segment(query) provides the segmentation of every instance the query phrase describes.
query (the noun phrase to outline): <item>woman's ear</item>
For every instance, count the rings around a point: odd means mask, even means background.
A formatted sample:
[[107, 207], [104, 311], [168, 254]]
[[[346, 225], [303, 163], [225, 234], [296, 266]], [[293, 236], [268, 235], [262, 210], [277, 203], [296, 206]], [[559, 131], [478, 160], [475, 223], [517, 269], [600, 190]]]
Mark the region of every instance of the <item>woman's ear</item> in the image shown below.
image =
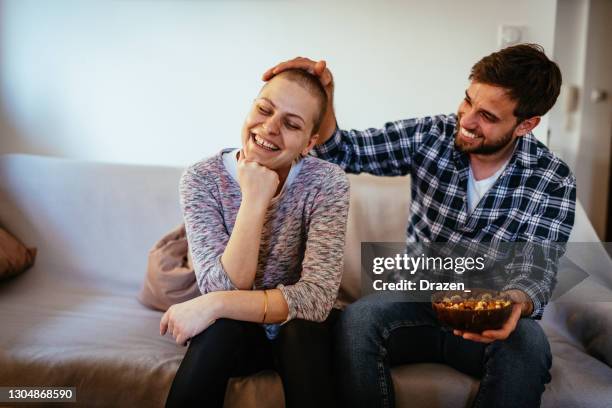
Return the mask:
[[305, 156], [309, 153], [311, 149], [315, 146], [319, 138], [319, 134], [317, 133], [312, 135], [311, 134], [309, 141], [307, 145], [302, 151], [302, 155]]
[[523, 120], [517, 127], [515, 131], [517, 136], [523, 136], [528, 133], [536, 127], [540, 122], [541, 117], [538, 116]]

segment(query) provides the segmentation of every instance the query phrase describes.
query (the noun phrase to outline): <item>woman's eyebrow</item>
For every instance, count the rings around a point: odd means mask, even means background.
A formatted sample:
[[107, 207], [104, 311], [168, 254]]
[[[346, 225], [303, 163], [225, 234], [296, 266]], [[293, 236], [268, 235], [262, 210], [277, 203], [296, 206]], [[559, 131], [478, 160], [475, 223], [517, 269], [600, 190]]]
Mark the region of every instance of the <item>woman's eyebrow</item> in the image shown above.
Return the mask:
[[[304, 119], [299, 115], [291, 112], [286, 112], [286, 115], [294, 117], [300, 120], [304, 123], [305, 123]], [[265, 97], [259, 97], [259, 99], [262, 99], [266, 101], [271, 104], [275, 109], [276, 107], [276, 105], [269, 99]]]

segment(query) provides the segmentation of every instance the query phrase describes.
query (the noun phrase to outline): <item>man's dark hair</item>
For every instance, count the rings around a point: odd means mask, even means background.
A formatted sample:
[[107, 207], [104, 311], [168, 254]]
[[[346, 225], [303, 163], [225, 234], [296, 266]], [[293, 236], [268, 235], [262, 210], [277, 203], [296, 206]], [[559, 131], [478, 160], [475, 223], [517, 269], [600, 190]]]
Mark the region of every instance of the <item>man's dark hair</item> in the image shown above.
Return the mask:
[[304, 70], [298, 69], [288, 69], [275, 76], [298, 84], [310, 93], [318, 101], [318, 111], [314, 118], [312, 134], [314, 134], [318, 132], [324, 118], [327, 106], [328, 100], [325, 90], [318, 77]]
[[515, 100], [517, 104], [514, 113], [519, 123], [524, 120], [536, 116], [542, 116], [552, 108], [560, 92], [562, 78], [560, 70], [556, 63], [552, 61], [546, 56], [542, 47], [536, 44], [520, 44], [502, 49], [483, 58], [472, 67], [469, 79], [477, 82], [506, 88], [511, 99]]

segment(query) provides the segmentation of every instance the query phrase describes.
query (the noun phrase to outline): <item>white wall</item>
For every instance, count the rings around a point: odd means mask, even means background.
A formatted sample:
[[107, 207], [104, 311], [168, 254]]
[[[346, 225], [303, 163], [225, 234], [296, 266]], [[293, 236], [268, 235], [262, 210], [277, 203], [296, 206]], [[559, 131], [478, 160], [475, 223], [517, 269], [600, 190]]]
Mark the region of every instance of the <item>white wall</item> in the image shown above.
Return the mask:
[[[358, 128], [382, 125], [385, 121], [429, 114], [454, 112], [463, 95], [470, 67], [483, 56], [496, 50], [498, 24], [517, 23], [526, 26], [524, 41], [540, 43], [552, 54], [557, 0], [505, 0], [370, 1], [224, 1], [106, 0], [80, 1], [0, 0], [0, 152], [27, 152], [106, 161], [184, 165], [239, 143], [239, 130], [250, 103], [261, 85], [260, 74], [278, 61], [300, 55], [327, 59], [337, 81], [336, 102], [340, 126]], [[537, 136], [545, 138], [548, 122], [543, 120]]]
[[[585, 94], [581, 107], [583, 114], [581, 130], [581, 139], [578, 146], [577, 181], [579, 197], [588, 197], [588, 214], [601, 239], [604, 240], [606, 231], [606, 223], [609, 211], [608, 195], [609, 185], [612, 130], [612, 49], [610, 42], [612, 35], [612, 27], [609, 22], [612, 17], [612, 0], [590, 0], [589, 26], [585, 59], [585, 81], [584, 86]], [[598, 102], [593, 101], [590, 96], [591, 92], [597, 89], [604, 90], [608, 95], [605, 100]]]
[[576, 160], [576, 152], [578, 148], [582, 118], [582, 111], [579, 107], [580, 103], [584, 97], [582, 88], [584, 83], [584, 66], [586, 51], [589, 5], [589, 0], [558, 0], [554, 51], [555, 59], [561, 68], [563, 79], [563, 88], [574, 87], [578, 90], [578, 102], [574, 111], [566, 112], [565, 105], [566, 89], [562, 89], [558, 102], [552, 109], [550, 113], [550, 125], [551, 135], [549, 147], [558, 154], [575, 170]]
[[[582, 203], [599, 237], [603, 240], [606, 234], [606, 223], [610, 204], [608, 200], [612, 130], [612, 51], [609, 40], [612, 36], [612, 28], [609, 23], [612, 16], [612, 0], [558, 0], [557, 25], [554, 52], [564, 75], [564, 83], [577, 87], [579, 97], [576, 111], [571, 113], [564, 112], [562, 99], [551, 112], [551, 148], [567, 161], [573, 169], [577, 179], [578, 198]], [[590, 94], [593, 89], [602, 89], [608, 92], [607, 100], [596, 102], [591, 100]]]

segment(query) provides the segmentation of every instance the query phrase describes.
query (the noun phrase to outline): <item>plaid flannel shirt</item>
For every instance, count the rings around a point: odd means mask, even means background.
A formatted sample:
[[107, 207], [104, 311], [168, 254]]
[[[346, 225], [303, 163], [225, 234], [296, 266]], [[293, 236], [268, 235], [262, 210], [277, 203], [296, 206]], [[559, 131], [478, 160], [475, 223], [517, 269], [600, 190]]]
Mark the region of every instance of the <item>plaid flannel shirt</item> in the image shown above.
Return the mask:
[[469, 167], [468, 156], [454, 147], [457, 119], [456, 115], [451, 114], [389, 122], [381, 129], [338, 131], [324, 144], [316, 147], [314, 155], [337, 164], [350, 173], [365, 172], [381, 176], [411, 175], [411, 214], [407, 229], [407, 243], [420, 242], [480, 242], [484, 243], [529, 242], [545, 245], [555, 245], [558, 249], [555, 257], [544, 264], [533, 262], [527, 253], [516, 256], [507, 267], [514, 269], [513, 277], [504, 289], [518, 289], [530, 296], [534, 306], [532, 317], [540, 319], [556, 282], [557, 260], [563, 253], [574, 222], [576, 191], [575, 178], [567, 165], [552, 153], [530, 133], [518, 139], [516, 148], [510, 161], [498, 180], [480, 201], [472, 213], [468, 213], [466, 196]]

